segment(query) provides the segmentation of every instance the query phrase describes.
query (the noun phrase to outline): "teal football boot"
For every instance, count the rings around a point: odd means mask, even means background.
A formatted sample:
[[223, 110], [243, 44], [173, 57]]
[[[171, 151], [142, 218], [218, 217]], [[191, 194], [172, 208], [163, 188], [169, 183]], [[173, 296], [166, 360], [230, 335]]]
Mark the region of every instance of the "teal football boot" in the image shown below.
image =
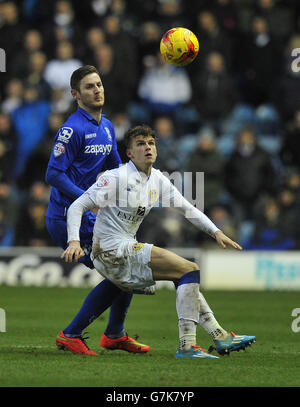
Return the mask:
[[199, 346], [195, 346], [197, 345], [193, 346], [188, 350], [184, 350], [178, 349], [176, 353], [175, 357], [180, 358], [218, 358], [220, 357], [211, 355], [205, 350]]
[[249, 346], [256, 341], [256, 336], [238, 335], [237, 335], [233, 332], [229, 332], [229, 334], [225, 339], [219, 340], [214, 340], [217, 352], [221, 355], [230, 354], [230, 352], [236, 351], [245, 350], [245, 348]]

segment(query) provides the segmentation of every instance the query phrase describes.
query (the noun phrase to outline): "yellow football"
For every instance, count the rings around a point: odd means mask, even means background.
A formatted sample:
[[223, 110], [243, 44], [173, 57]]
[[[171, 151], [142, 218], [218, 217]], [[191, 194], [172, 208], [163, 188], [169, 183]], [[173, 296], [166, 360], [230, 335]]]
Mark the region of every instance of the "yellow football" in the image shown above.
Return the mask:
[[180, 66], [184, 66], [190, 64], [196, 57], [199, 51], [199, 43], [197, 38], [193, 32], [188, 29], [181, 27], [177, 27], [169, 30], [164, 34], [161, 40], [160, 45], [160, 51], [165, 61], [173, 65]]

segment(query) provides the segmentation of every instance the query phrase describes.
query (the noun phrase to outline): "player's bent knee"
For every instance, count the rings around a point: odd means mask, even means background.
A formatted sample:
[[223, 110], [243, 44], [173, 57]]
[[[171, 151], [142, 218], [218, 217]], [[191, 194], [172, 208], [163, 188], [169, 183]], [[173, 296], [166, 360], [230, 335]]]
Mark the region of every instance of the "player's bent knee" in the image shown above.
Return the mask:
[[188, 260], [185, 266], [185, 270], [183, 270], [183, 274], [185, 274], [185, 273], [193, 271], [198, 270], [200, 269], [197, 263], [189, 261]]
[[192, 272], [200, 269], [197, 263], [186, 260], [186, 262], [183, 267], [179, 270], [177, 270], [176, 277], [178, 279], [179, 279], [184, 275], [190, 272]]
[[192, 267], [191, 271], [200, 270], [200, 268], [198, 264], [194, 262], [192, 262], [191, 261]]

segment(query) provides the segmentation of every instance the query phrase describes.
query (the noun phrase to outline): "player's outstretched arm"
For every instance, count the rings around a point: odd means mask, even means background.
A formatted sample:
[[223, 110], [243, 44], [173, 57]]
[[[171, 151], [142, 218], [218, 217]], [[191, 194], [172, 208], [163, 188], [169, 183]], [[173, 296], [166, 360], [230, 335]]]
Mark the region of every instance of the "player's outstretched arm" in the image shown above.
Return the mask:
[[66, 250], [62, 253], [61, 257], [63, 260], [64, 258], [66, 262], [71, 262], [73, 261], [78, 262], [78, 259], [83, 256], [84, 256], [84, 252], [80, 245], [80, 241], [71, 241], [70, 240], [69, 245]]
[[170, 202], [171, 206], [174, 205], [175, 208], [180, 212], [195, 226], [212, 237], [216, 239], [217, 243], [224, 249], [229, 246], [237, 250], [242, 250], [242, 247], [237, 243], [232, 240], [221, 231], [205, 214], [191, 204], [175, 187], [165, 176], [162, 176], [162, 196], [164, 196], [166, 202]]
[[243, 250], [241, 246], [239, 244], [232, 240], [221, 231], [220, 230], [215, 232], [215, 237], [217, 242], [221, 247], [225, 249], [227, 246], [227, 245], [237, 250]]

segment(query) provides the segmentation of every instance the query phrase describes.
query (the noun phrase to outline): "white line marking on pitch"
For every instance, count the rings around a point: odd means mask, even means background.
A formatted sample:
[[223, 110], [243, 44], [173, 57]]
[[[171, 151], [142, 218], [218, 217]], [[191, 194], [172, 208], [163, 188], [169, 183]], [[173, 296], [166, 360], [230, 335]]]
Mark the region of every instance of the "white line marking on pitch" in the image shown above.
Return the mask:
[[45, 346], [41, 345], [0, 345], [0, 348], [30, 348], [47, 349], [52, 349], [52, 347], [44, 345]]

